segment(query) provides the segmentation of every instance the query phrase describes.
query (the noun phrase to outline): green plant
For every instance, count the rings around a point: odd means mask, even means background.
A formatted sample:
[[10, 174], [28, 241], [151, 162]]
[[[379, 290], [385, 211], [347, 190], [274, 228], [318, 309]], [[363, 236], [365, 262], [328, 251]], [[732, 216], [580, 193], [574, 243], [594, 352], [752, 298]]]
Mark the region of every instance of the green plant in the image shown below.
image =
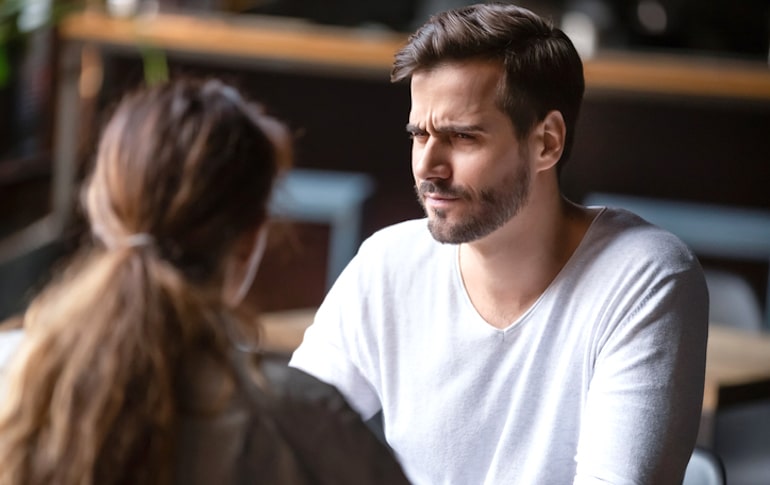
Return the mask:
[[[0, 89], [4, 88], [10, 80], [14, 63], [12, 50], [23, 48], [25, 37], [38, 29], [52, 26], [67, 13], [71, 12], [84, 4], [83, 0], [0, 0]], [[169, 77], [167, 60], [164, 52], [150, 45], [142, 45], [141, 50], [146, 83], [153, 84], [166, 81]]]
[[4, 87], [9, 81], [13, 64], [11, 49], [15, 48], [23, 48], [25, 37], [41, 28], [50, 27], [63, 15], [74, 8], [79, 3], [75, 0], [0, 0], [0, 88]]
[[0, 7], [0, 88], [6, 85], [10, 76], [10, 70], [11, 62], [9, 49], [9, 45], [12, 40], [18, 37], [18, 21], [24, 4], [23, 0], [4, 0]]
[[140, 49], [142, 58], [144, 77], [145, 81], [148, 85], [152, 85], [165, 82], [169, 80], [169, 70], [167, 57], [164, 51], [145, 44]]

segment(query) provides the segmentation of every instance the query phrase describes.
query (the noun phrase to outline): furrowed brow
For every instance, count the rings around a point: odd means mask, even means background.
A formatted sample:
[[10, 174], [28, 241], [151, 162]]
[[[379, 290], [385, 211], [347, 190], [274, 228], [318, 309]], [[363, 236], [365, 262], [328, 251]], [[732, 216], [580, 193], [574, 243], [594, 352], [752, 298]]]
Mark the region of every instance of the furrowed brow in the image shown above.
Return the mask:
[[427, 131], [423, 129], [412, 123], [408, 123], [406, 126], [406, 132], [411, 134], [424, 133]]
[[480, 125], [447, 125], [445, 126], [437, 126], [434, 130], [439, 134], [467, 133], [474, 133], [485, 132], [484, 128]]
[[[481, 133], [487, 131], [480, 125], [448, 125], [444, 126], [439, 126], [434, 128], [435, 134], [471, 133]], [[426, 133], [427, 130], [409, 122], [406, 126], [406, 131], [409, 133]]]

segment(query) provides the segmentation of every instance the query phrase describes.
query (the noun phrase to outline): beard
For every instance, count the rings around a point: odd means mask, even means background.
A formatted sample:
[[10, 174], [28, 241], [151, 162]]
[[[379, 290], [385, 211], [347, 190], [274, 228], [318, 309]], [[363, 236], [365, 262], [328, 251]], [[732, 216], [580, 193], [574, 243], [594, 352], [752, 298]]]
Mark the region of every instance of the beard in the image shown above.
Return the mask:
[[[517, 171], [504, 177], [496, 184], [483, 188], [475, 193], [462, 186], [452, 186], [441, 179], [435, 182], [425, 181], [415, 188], [418, 200], [428, 216], [428, 228], [434, 239], [441, 243], [456, 244], [467, 243], [483, 238], [501, 227], [515, 216], [527, 202], [530, 191], [531, 172], [528, 164], [522, 163]], [[469, 212], [456, 221], [450, 221], [447, 211], [438, 209], [430, 211], [425, 207], [424, 196], [428, 193], [451, 197], [456, 197], [465, 202]]]

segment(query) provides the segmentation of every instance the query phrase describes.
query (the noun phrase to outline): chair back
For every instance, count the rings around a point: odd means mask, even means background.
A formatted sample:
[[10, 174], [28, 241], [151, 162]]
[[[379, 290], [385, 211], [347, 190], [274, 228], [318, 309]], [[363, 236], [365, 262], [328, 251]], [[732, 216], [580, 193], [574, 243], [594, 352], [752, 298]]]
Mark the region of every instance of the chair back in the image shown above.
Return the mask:
[[682, 485], [726, 485], [726, 472], [722, 461], [718, 455], [712, 451], [708, 449], [700, 447], [696, 447], [693, 452], [687, 466], [684, 478]]

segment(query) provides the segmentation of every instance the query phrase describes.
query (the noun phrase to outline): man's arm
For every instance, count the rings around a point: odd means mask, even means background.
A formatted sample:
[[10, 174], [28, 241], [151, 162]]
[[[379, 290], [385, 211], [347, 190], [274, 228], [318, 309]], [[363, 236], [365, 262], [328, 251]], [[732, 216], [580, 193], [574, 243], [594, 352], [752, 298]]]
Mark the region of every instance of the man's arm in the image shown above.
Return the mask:
[[359, 414], [366, 420], [375, 415], [381, 408], [379, 397], [370, 380], [364, 373], [361, 363], [361, 353], [365, 351], [365, 334], [361, 306], [364, 300], [359, 296], [360, 286], [358, 279], [359, 265], [356, 256], [343, 272], [333, 286], [316, 313], [313, 324], [306, 330], [303, 341], [290, 360], [290, 366], [301, 370], [337, 388]]
[[624, 484], [680, 484], [696, 439], [702, 404], [708, 324], [708, 294], [701, 271], [696, 267], [662, 279], [611, 333], [599, 351], [583, 414], [578, 448], [575, 484], [603, 483]]

